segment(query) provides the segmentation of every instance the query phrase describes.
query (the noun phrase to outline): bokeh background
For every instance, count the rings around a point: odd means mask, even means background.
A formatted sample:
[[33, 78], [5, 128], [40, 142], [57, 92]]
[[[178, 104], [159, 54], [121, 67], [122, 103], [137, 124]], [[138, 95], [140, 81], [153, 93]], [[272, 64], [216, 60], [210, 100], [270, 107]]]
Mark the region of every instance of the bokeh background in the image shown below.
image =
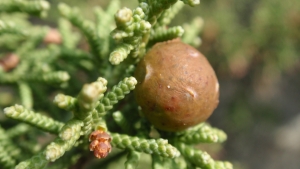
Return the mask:
[[[213, 66], [219, 79], [221, 89], [220, 102], [219, 106], [212, 116], [209, 121], [213, 126], [223, 129], [228, 135], [228, 141], [222, 146], [216, 145], [205, 147], [214, 157], [233, 162], [236, 169], [300, 169], [300, 163], [300, 58], [300, 0], [294, 0], [284, 1], [280, 0], [202, 0], [201, 5], [193, 8], [186, 6], [177, 16], [171, 25], [182, 25], [198, 15], [204, 19], [204, 25], [199, 35], [203, 41], [199, 50], [206, 56]], [[92, 8], [97, 5], [105, 7], [109, 2], [104, 0], [64, 0], [68, 5], [80, 7], [85, 17], [93, 19]], [[56, 27], [58, 15], [57, 9], [52, 8], [47, 19], [31, 18], [32, 22], [39, 24], [45, 24]], [[137, 0], [123, 0], [121, 5], [131, 8], [137, 7]], [[53, 7], [61, 1], [57, 0], [50, 0]]]

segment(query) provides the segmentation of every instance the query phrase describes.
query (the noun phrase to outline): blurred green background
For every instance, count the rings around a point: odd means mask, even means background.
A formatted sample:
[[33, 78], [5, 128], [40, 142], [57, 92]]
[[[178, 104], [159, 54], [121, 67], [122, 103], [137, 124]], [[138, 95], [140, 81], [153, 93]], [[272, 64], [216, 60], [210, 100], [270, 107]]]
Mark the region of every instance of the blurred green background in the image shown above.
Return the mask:
[[[213, 66], [219, 79], [221, 91], [219, 107], [208, 121], [214, 126], [223, 129], [228, 135], [228, 140], [223, 147], [214, 157], [232, 161], [238, 169], [299, 169], [300, 165], [300, 77], [300, 0], [294, 0], [285, 1], [276, 0], [202, 0], [200, 6], [193, 8], [186, 6], [171, 24], [174, 25], [182, 25], [196, 16], [201, 16], [204, 21], [204, 27], [199, 35], [203, 41], [199, 49], [208, 59]], [[63, 0], [71, 6], [78, 6], [86, 17], [92, 19], [94, 15], [92, 8], [97, 5], [105, 7], [109, 2], [104, 0]], [[49, 15], [46, 19], [32, 18], [32, 22], [40, 24], [46, 24], [56, 27], [58, 15], [56, 6], [61, 0], [49, 0], [52, 6]], [[123, 0], [122, 5], [134, 9], [137, 5], [137, 0]]]

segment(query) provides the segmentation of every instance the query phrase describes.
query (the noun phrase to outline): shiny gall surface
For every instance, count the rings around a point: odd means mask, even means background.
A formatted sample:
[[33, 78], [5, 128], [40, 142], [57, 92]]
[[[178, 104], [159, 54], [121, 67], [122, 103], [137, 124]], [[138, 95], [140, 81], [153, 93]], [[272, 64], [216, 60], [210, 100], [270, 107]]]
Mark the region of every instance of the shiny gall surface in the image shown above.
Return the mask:
[[219, 85], [214, 71], [205, 57], [194, 48], [177, 40], [155, 44], [140, 62], [136, 68], [135, 75], [138, 81], [135, 91], [135, 96], [138, 103], [140, 105], [145, 116], [155, 127], [161, 130], [174, 132], [183, 130], [195, 125], [206, 120], [212, 113], [217, 106], [219, 101]]

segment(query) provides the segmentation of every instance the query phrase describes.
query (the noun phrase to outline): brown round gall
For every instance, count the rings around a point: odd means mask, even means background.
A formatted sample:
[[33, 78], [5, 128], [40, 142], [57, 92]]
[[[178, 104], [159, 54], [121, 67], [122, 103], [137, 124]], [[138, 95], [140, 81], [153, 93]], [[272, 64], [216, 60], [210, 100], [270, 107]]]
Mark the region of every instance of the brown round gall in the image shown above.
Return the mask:
[[50, 29], [47, 33], [43, 40], [44, 43], [49, 44], [61, 44], [62, 40], [62, 38], [60, 32], [56, 29]]
[[191, 46], [185, 44], [178, 40], [171, 41], [155, 44], [139, 63], [135, 71], [135, 76], [138, 82], [135, 90], [134, 91], [137, 103], [142, 107], [142, 111], [145, 116], [157, 129], [174, 132], [181, 131], [206, 120], [212, 113], [219, 103], [219, 84], [213, 69], [205, 57], [201, 53]]
[[20, 60], [19, 61], [19, 56], [13, 53], [10, 53], [4, 56], [4, 57], [0, 59], [0, 68], [1, 66], [3, 70], [7, 72], [8, 71], [9, 71], [13, 69], [18, 65]]

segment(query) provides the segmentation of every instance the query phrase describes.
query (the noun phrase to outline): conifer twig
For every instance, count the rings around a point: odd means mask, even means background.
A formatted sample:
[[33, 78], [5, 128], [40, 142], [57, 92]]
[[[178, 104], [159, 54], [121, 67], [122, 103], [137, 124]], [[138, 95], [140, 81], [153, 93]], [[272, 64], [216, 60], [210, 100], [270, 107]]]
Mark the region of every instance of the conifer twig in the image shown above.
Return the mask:
[[156, 140], [152, 139], [149, 139], [149, 140], [137, 137], [133, 137], [126, 135], [114, 133], [111, 133], [112, 139], [112, 145], [119, 148], [124, 149], [128, 149], [140, 152], [143, 152], [151, 154], [153, 153], [164, 157], [175, 158], [173, 157], [178, 157], [180, 154], [178, 150], [170, 144], [169, 144], [167, 140], [161, 139]]
[[127, 157], [127, 159], [125, 163], [125, 169], [133, 169], [137, 168], [139, 161], [140, 157], [140, 153], [135, 151], [129, 151]]
[[63, 123], [59, 122], [54, 120], [49, 117], [43, 115], [39, 113], [36, 113], [32, 111], [27, 109], [20, 105], [16, 105], [4, 109], [4, 111], [5, 115], [9, 117], [14, 119], [19, 120], [32, 125], [46, 131], [53, 133], [58, 133], [60, 129], [63, 125]]
[[46, 13], [47, 11], [50, 7], [50, 5], [47, 1], [43, 0], [36, 1], [20, 0], [1, 0], [0, 5], [0, 12], [22, 12], [34, 15], [45, 17], [47, 13]]

